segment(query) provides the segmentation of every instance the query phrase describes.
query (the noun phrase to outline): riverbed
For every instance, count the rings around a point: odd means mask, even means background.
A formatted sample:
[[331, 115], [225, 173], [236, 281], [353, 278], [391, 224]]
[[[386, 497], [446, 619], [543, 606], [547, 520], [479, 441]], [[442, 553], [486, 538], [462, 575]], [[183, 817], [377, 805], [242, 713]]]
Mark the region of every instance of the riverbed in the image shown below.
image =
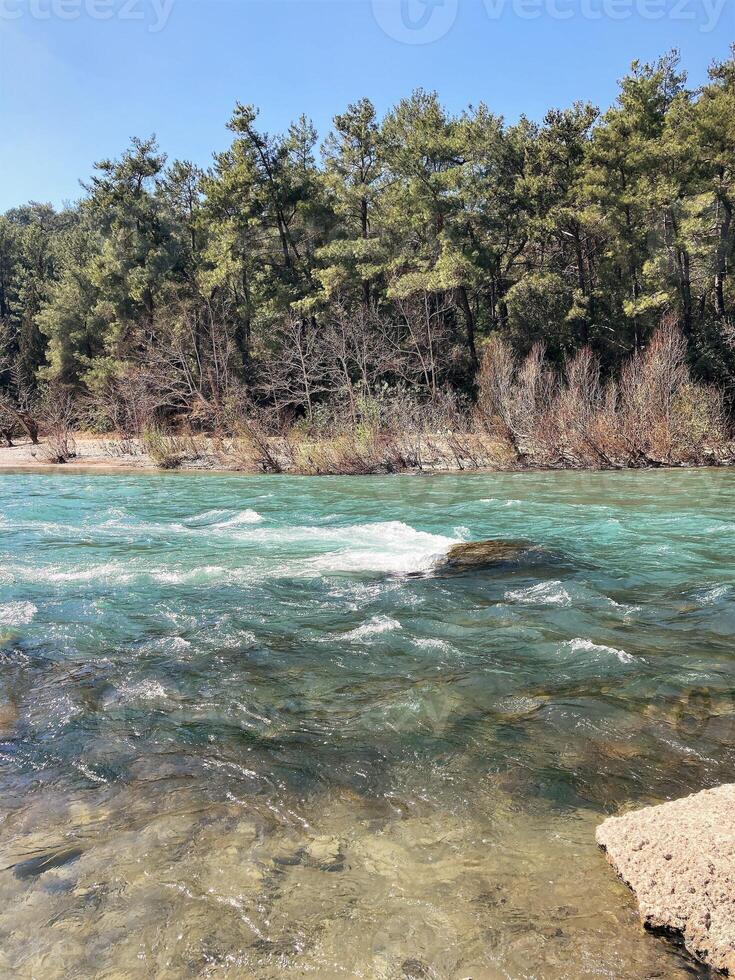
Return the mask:
[[[632, 898], [595, 847], [594, 829], [605, 815], [732, 780], [735, 745], [732, 636], [735, 631], [735, 473], [705, 469], [657, 472], [538, 473], [338, 478], [156, 474], [7, 473], [0, 476], [0, 973], [21, 977], [208, 977], [525, 978], [699, 976], [698, 968], [675, 948], [641, 930]], [[441, 560], [455, 543], [488, 538], [527, 541], [531, 557], [447, 575]]]

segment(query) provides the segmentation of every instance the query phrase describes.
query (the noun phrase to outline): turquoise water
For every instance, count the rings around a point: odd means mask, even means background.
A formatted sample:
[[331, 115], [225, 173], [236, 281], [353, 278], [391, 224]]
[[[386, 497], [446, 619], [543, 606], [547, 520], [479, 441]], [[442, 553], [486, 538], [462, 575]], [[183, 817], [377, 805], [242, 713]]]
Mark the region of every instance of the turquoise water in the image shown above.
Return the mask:
[[[622, 806], [662, 800], [734, 778], [735, 720], [732, 637], [735, 630], [735, 474], [704, 470], [599, 474], [574, 473], [374, 478], [231, 477], [207, 475], [4, 474], [0, 485], [0, 973], [20, 977], [419, 977], [689, 977], [698, 971], [680, 953], [638, 927], [633, 900], [594, 846], [594, 826]], [[520, 538], [545, 549], [540, 559], [450, 576], [437, 574], [437, 562], [457, 540]]]

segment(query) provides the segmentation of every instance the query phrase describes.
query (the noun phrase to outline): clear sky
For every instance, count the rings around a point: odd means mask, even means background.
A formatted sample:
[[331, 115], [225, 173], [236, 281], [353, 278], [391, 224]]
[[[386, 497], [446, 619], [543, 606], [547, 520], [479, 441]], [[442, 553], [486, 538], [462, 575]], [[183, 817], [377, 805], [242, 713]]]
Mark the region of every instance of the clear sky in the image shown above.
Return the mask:
[[263, 128], [279, 131], [304, 110], [324, 134], [333, 115], [364, 94], [371, 98], [381, 113], [417, 86], [435, 89], [452, 110], [482, 101], [511, 120], [523, 113], [540, 119], [548, 108], [584, 98], [604, 107], [615, 97], [615, 83], [634, 57], [649, 61], [673, 47], [679, 48], [693, 86], [703, 82], [711, 59], [725, 57], [735, 34], [735, 0], [0, 0], [0, 211], [32, 199], [60, 204], [80, 196], [79, 179], [88, 177], [94, 160], [119, 154], [131, 136], [155, 134], [170, 157], [183, 157], [207, 166], [213, 151], [229, 144], [225, 124], [236, 100], [258, 104]]

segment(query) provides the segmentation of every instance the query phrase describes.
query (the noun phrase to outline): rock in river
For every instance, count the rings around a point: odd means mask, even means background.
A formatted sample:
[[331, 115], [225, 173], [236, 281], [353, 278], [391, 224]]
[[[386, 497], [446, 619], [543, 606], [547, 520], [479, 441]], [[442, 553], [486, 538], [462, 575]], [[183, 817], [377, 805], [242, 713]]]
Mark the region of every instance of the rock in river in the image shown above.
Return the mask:
[[445, 556], [437, 565], [437, 572], [461, 572], [518, 563], [530, 559], [537, 559], [544, 554], [544, 549], [522, 540], [491, 539], [478, 541], [464, 542], [453, 545]]
[[727, 784], [685, 798], [606, 819], [598, 828], [596, 837], [614, 868], [636, 894], [644, 926], [681, 936], [688, 950], [702, 962], [731, 976], [735, 975], [735, 784]]

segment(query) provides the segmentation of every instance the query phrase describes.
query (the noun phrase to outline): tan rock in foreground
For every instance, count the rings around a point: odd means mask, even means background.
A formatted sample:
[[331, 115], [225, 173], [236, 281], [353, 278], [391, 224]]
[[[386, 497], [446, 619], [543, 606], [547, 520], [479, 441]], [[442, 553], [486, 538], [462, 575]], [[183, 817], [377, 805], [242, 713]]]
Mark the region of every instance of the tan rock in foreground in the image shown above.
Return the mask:
[[636, 895], [644, 925], [656, 929], [665, 929], [682, 936], [686, 948], [702, 962], [735, 977], [735, 784], [727, 784], [671, 802], [607, 819], [597, 829], [596, 838], [613, 866]]

